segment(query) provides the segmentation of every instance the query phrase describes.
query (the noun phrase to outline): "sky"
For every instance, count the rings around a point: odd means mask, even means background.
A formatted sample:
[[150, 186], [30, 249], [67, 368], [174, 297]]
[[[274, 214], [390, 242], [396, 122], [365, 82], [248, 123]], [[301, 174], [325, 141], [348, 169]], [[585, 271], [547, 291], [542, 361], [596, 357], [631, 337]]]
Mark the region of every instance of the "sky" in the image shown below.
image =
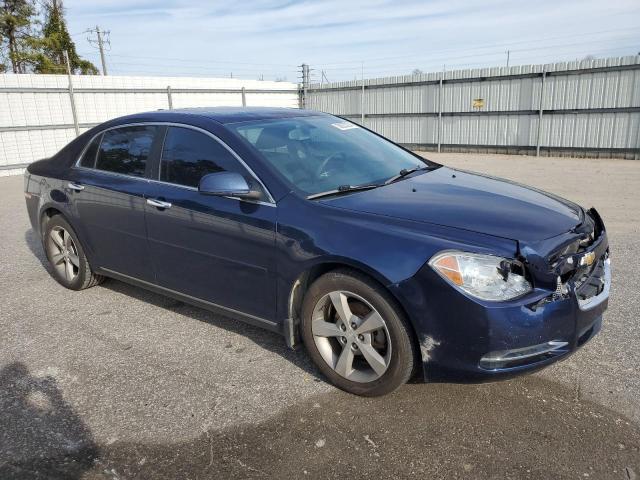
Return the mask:
[[86, 30], [97, 26], [110, 32], [106, 55], [108, 73], [115, 75], [205, 76], [298, 81], [300, 64], [310, 64], [314, 81], [335, 81], [380, 77], [410, 74], [415, 68], [424, 72], [506, 65], [508, 55], [510, 65], [563, 61], [594, 57], [632, 55], [640, 53], [640, 1], [636, 0], [352, 0], [249, 0], [235, 1], [175, 0], [65, 0], [67, 21], [78, 51], [96, 65], [100, 64], [97, 48], [88, 42]]

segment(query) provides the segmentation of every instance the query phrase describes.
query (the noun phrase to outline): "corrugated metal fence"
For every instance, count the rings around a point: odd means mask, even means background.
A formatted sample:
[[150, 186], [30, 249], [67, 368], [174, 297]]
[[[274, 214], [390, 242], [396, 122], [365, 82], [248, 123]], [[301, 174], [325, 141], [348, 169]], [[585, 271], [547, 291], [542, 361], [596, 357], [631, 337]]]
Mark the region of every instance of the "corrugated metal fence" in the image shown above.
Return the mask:
[[232, 79], [162, 77], [72, 76], [73, 93], [70, 92], [68, 76], [64, 75], [24, 75], [0, 74], [0, 175], [17, 172], [29, 162], [52, 155], [75, 137], [77, 131], [82, 132], [95, 125], [112, 118], [132, 113], [160, 109], [205, 106], [272, 106], [297, 108], [299, 104], [298, 87], [295, 83]]
[[640, 155], [640, 56], [578, 62], [439, 72], [418, 75], [365, 80], [355, 81], [308, 86], [306, 95], [300, 95], [297, 84], [233, 79], [161, 77], [72, 76], [74, 94], [70, 93], [68, 76], [62, 75], [0, 75], [0, 175], [18, 171], [28, 163], [56, 152], [80, 132], [108, 119], [131, 113], [164, 108], [243, 105], [297, 107], [301, 96], [307, 108], [325, 111], [350, 118], [398, 142], [417, 149], [452, 151], [495, 151], [499, 152], [615, 156], [637, 159]]
[[637, 159], [640, 153], [640, 56], [576, 62], [440, 72], [409, 76], [365, 80], [353, 81], [309, 86], [305, 100], [306, 107], [340, 115], [359, 122], [399, 143], [420, 149], [450, 151], [494, 151], [498, 152], [614, 156]]

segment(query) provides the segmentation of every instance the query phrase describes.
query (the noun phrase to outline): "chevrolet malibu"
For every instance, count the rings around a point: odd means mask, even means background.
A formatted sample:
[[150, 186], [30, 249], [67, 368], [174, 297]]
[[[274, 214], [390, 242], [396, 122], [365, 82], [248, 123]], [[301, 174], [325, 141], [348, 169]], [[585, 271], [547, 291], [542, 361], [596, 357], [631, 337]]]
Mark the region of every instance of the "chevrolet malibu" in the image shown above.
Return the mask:
[[30, 164], [25, 175], [25, 194], [31, 225], [39, 234], [55, 280], [70, 289], [80, 290], [97, 285], [107, 276], [280, 333], [292, 349], [303, 343], [319, 370], [335, 385], [354, 394], [373, 396], [389, 393], [414, 376], [429, 381], [485, 381], [535, 371], [570, 354], [598, 333], [608, 301], [611, 277], [607, 234], [598, 213], [552, 195], [508, 181], [445, 167], [424, 159], [365, 128], [332, 115], [304, 110], [264, 108], [214, 108], [149, 112], [111, 120], [85, 132], [52, 157]]

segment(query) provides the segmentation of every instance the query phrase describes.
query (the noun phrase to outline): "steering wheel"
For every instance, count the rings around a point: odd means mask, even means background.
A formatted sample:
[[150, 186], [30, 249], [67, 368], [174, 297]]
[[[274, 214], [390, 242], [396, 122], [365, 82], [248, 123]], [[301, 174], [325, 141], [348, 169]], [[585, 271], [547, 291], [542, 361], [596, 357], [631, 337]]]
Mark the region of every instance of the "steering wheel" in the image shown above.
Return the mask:
[[331, 164], [330, 163], [336, 160], [340, 159], [344, 160], [346, 155], [342, 152], [337, 152], [328, 156], [321, 164], [316, 171], [316, 177], [321, 178], [324, 176], [328, 176], [328, 174], [331, 170], [326, 167]]

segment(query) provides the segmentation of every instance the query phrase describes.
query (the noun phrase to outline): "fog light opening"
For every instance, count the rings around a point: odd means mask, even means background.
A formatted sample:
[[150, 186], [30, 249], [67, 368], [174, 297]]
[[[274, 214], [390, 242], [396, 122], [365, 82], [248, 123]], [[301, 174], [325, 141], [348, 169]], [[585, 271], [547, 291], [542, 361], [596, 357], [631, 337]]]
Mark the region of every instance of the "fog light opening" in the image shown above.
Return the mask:
[[554, 340], [542, 344], [515, 349], [497, 351], [491, 352], [481, 358], [479, 364], [481, 368], [492, 370], [519, 366], [538, 362], [547, 358], [565, 353], [568, 342], [558, 340]]

